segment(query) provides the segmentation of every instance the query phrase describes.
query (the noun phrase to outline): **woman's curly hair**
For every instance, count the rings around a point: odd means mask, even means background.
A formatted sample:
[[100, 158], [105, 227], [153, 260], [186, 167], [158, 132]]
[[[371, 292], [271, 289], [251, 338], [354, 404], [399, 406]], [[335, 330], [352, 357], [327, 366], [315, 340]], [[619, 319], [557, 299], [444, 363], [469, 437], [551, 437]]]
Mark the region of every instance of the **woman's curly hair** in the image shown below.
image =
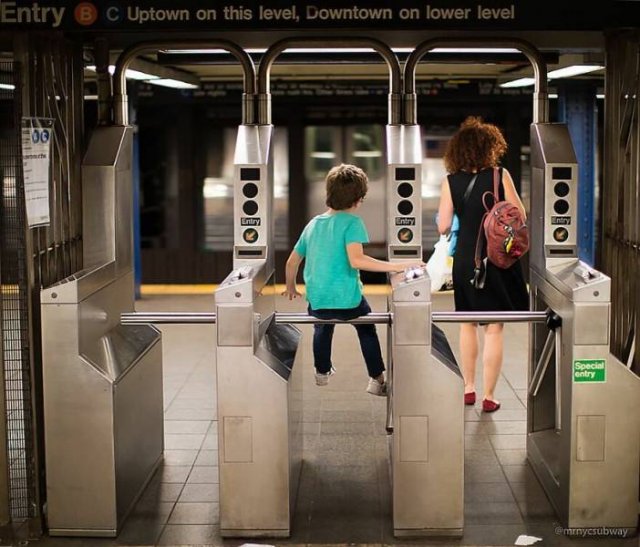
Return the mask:
[[481, 117], [468, 116], [464, 121], [459, 129], [448, 142], [444, 157], [444, 161], [447, 172], [452, 173], [460, 171], [474, 172], [487, 168], [497, 166], [499, 159], [507, 152], [507, 144], [499, 128], [492, 124], [483, 122]]

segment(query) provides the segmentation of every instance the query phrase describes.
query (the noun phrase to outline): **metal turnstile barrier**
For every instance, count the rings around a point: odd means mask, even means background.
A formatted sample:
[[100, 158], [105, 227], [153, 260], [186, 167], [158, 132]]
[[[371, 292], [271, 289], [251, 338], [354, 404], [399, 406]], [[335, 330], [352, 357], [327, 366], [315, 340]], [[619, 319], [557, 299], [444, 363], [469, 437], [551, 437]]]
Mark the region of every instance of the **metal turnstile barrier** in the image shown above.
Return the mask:
[[84, 263], [90, 266], [41, 292], [43, 383], [48, 532], [55, 536], [116, 536], [128, 514], [162, 459], [164, 443], [162, 356], [160, 332], [151, 325], [120, 325], [120, 314], [134, 309], [134, 285], [132, 265], [131, 127], [103, 127], [95, 130], [83, 164], [83, 205]]
[[301, 366], [296, 363], [302, 333], [294, 326], [274, 322], [275, 291], [261, 291], [272, 280], [265, 261], [253, 261], [249, 264], [233, 271], [216, 290], [216, 357], [219, 436], [220, 500], [220, 528], [222, 537], [288, 537], [296, 499], [302, 454], [302, 389]]
[[391, 467], [394, 535], [398, 537], [407, 536], [462, 535], [464, 518], [464, 411], [463, 403], [464, 382], [444, 333], [431, 323], [430, 280], [423, 270], [410, 270], [405, 274], [399, 274], [392, 278], [392, 293], [388, 304], [394, 320], [391, 332], [390, 391], [390, 408], [392, 428]]
[[638, 470], [640, 466], [640, 379], [609, 352], [610, 322], [610, 278], [581, 262], [577, 255], [577, 230], [578, 168], [567, 127], [562, 124], [533, 124], [532, 129], [532, 210], [539, 212], [532, 218], [531, 299], [533, 310], [552, 309], [555, 317], [549, 321], [554, 333], [533, 324], [530, 331], [530, 348], [527, 455], [528, 459], [564, 526], [571, 528], [623, 528], [633, 532], [638, 526]]

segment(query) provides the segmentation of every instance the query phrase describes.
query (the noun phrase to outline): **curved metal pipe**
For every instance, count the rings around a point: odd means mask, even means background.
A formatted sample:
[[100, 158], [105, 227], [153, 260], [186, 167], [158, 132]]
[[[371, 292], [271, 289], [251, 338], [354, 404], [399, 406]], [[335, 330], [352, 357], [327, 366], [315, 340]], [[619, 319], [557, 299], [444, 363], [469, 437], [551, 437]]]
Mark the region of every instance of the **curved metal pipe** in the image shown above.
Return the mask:
[[452, 47], [510, 47], [519, 49], [529, 60], [533, 66], [535, 83], [534, 88], [533, 123], [548, 123], [548, 102], [546, 62], [537, 48], [525, 40], [514, 38], [480, 38], [465, 39], [453, 38], [435, 38], [427, 40], [418, 45], [405, 62], [403, 76], [404, 83], [403, 110], [403, 123], [417, 124], [417, 115], [415, 85], [415, 74], [418, 63], [425, 54], [434, 48], [447, 46]]
[[395, 125], [401, 123], [402, 91], [402, 73], [399, 61], [391, 49], [384, 43], [376, 39], [364, 37], [347, 38], [337, 37], [302, 37], [298, 38], [286, 38], [275, 43], [266, 51], [259, 65], [258, 72], [258, 123], [262, 125], [271, 124], [270, 69], [276, 59], [284, 50], [295, 47], [301, 47], [317, 49], [327, 48], [328, 44], [334, 47], [354, 47], [371, 48], [381, 55], [388, 65], [390, 82], [389, 103], [389, 124]]
[[134, 58], [140, 54], [165, 48], [179, 49], [218, 48], [228, 51], [240, 62], [243, 72], [244, 81], [243, 85], [244, 89], [242, 111], [242, 124], [255, 124], [255, 106], [256, 72], [254, 63], [247, 53], [240, 47], [231, 41], [220, 39], [213, 40], [173, 40], [141, 42], [130, 47], [123, 51], [117, 61], [114, 76], [114, 116], [116, 125], [128, 125], [128, 110], [126, 88], [126, 69]]

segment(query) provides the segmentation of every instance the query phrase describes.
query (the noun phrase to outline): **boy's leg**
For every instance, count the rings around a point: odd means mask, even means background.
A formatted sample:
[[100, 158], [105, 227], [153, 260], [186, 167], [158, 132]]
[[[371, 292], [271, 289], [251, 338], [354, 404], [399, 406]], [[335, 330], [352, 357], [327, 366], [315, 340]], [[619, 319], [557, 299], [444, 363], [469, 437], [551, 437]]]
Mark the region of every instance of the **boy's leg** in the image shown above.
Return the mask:
[[374, 324], [359, 324], [355, 326], [359, 338], [361, 349], [368, 371], [368, 375], [372, 378], [378, 378], [384, 372], [385, 368], [380, 345], [376, 329]]
[[315, 324], [314, 327], [313, 346], [314, 360], [316, 371], [321, 374], [326, 374], [330, 372], [332, 367], [331, 358], [332, 340], [335, 324]]

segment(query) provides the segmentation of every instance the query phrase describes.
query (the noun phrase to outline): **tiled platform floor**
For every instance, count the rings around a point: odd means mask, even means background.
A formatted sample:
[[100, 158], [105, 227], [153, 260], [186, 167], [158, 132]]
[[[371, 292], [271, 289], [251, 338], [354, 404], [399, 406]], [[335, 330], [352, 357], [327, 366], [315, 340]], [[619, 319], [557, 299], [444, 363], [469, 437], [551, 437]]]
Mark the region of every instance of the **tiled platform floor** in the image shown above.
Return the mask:
[[[304, 326], [305, 378], [305, 459], [292, 535], [288, 540], [249, 540], [245, 542], [272, 545], [324, 544], [421, 545], [513, 545], [519, 535], [526, 534], [543, 538], [537, 545], [638, 547], [638, 537], [621, 540], [603, 539], [571, 539], [555, 532], [558, 525], [548, 502], [525, 459], [527, 334], [525, 325], [506, 326], [505, 365], [497, 394], [503, 406], [496, 414], [483, 414], [477, 409], [466, 409], [465, 527], [462, 539], [396, 540], [392, 532], [384, 399], [366, 394], [366, 371], [359, 353], [351, 350], [358, 342], [352, 327], [336, 328], [334, 359], [338, 372], [328, 387], [318, 388], [313, 384], [310, 340], [311, 326]], [[136, 506], [117, 539], [63, 538], [43, 538], [33, 541], [6, 540], [3, 544], [57, 546], [166, 545], [242, 545], [243, 540], [222, 540], [219, 535], [217, 428], [213, 350], [214, 326], [175, 326], [163, 326], [165, 413], [165, 461]], [[211, 311], [212, 296], [153, 296], [137, 302], [138, 311]], [[434, 309], [452, 309], [451, 294], [434, 295]], [[444, 325], [453, 349], [457, 355], [458, 326]], [[279, 300], [279, 310], [304, 310], [304, 303]], [[385, 310], [385, 297], [368, 297], [375, 311]]]

